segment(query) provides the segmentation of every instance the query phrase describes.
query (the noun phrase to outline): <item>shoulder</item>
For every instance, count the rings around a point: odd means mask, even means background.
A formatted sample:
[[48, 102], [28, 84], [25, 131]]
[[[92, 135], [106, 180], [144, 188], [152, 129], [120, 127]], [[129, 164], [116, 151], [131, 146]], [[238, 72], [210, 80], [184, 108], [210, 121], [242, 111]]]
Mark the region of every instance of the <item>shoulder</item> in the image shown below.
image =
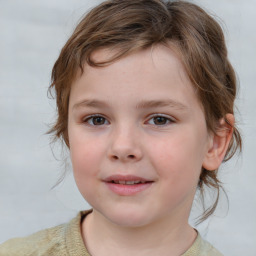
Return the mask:
[[223, 256], [223, 254], [221, 253], [209, 243], [206, 241], [202, 239], [201, 242], [201, 253], [200, 255], [216, 256]]
[[59, 255], [66, 255], [61, 253], [65, 250], [64, 236], [65, 228], [65, 224], [59, 226], [52, 228], [40, 231], [32, 235], [22, 238], [17, 238], [11, 239], [1, 245], [0, 246], [0, 256], [32, 255], [53, 255], [52, 252], [54, 252], [56, 256]]
[[209, 243], [207, 241], [203, 240], [199, 233], [195, 241], [188, 251], [184, 252], [186, 253], [181, 256], [184, 256], [220, 256], [224, 256], [220, 252]]
[[87, 256], [89, 255], [86, 249], [82, 238], [80, 225], [82, 220], [85, 216], [91, 212], [91, 210], [88, 211], [80, 212], [77, 216], [68, 223], [64, 224], [51, 228], [43, 230], [29, 236], [23, 238], [19, 238], [11, 239], [1, 245], [0, 246], [0, 256], [35, 256], [33, 255], [42, 256], [73, 256], [82, 255]]

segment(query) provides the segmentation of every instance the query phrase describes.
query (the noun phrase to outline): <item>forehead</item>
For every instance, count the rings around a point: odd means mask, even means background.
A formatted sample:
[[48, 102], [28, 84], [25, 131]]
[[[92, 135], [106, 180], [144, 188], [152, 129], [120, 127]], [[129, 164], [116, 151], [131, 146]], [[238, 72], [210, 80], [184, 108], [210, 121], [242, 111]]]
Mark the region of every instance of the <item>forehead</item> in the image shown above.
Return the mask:
[[[108, 71], [115, 69], [120, 72], [126, 73], [132, 70], [133, 76], [140, 74], [142, 68], [144, 72], [150, 74], [157, 73], [157, 78], [160, 79], [165, 77], [164, 73], [177, 73], [172, 78], [182, 79], [184, 83], [191, 85], [191, 82], [183, 65], [180, 57], [181, 53], [175, 45], [170, 42], [170, 44], [157, 44], [152, 46], [145, 49], [134, 51], [123, 57], [116, 59], [115, 60], [115, 56], [119, 54], [119, 51], [112, 48], [104, 48], [95, 50], [91, 55], [90, 58], [97, 66], [92, 66], [87, 63], [85, 63], [83, 67], [83, 71], [78, 70], [77, 74], [74, 80], [80, 79], [84, 72], [86, 76], [88, 75], [100, 73], [105, 75], [111, 72]], [[134, 67], [135, 64], [136, 69], [132, 69], [131, 66]], [[104, 65], [100, 64], [104, 63]]]
[[[142, 61], [148, 62], [151, 58], [151, 63], [155, 63], [159, 60], [163, 60], [176, 65], [180, 69], [184, 68], [180, 57], [181, 53], [178, 46], [174, 42], [170, 42], [166, 43], [161, 43], [152, 45], [149, 47], [132, 51], [127, 54], [124, 54], [124, 57], [119, 58], [115, 60], [116, 56], [122, 54], [122, 48], [119, 50], [115, 48], [104, 48], [98, 49], [92, 52], [90, 58], [95, 64], [104, 62], [109, 63], [109, 65], [113, 64], [117, 62], [121, 59], [122, 60], [127, 59], [135, 59], [137, 56]], [[89, 66], [86, 64], [85, 62], [85, 66]]]
[[[177, 96], [185, 103], [188, 97], [198, 100], [193, 86], [178, 55], [170, 47], [159, 44], [145, 50], [135, 52], [117, 60], [110, 64], [103, 67], [96, 67], [85, 64], [84, 66], [83, 73], [79, 73], [72, 86], [71, 94], [76, 96], [82, 98], [82, 94], [93, 94], [99, 97], [107, 98], [110, 91], [116, 95], [116, 99], [122, 98], [127, 100], [126, 94], [129, 94], [131, 98], [137, 99], [136, 94], [140, 92], [141, 101], [146, 100], [157, 100], [163, 98], [168, 98], [167, 93], [174, 101]], [[110, 60], [116, 52], [109, 49], [102, 49], [94, 52], [91, 59], [95, 62], [104, 62]], [[128, 98], [129, 102], [132, 99]]]

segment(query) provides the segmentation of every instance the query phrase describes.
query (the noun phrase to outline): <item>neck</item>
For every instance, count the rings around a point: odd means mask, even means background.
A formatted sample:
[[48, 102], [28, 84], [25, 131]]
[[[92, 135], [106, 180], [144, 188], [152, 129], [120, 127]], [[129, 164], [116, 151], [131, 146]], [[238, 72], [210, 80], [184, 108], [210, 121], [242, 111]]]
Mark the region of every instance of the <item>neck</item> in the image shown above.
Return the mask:
[[184, 223], [171, 218], [164, 218], [156, 223], [140, 227], [125, 227], [114, 224], [108, 220], [98, 212], [95, 210], [84, 219], [82, 226], [82, 232], [84, 241], [88, 250], [92, 256], [119, 255], [127, 256], [130, 255], [136, 256], [171, 255], [181, 255], [192, 245], [197, 235], [196, 231], [186, 222]]

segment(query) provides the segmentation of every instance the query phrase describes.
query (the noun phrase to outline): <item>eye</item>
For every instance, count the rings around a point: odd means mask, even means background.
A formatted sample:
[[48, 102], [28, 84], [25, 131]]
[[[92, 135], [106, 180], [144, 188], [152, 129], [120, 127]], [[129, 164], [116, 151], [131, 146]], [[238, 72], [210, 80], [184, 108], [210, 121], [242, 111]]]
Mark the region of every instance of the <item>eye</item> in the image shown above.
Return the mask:
[[149, 119], [148, 123], [152, 125], [163, 126], [174, 122], [174, 120], [169, 117], [164, 116], [160, 115], [157, 115]]
[[92, 126], [100, 126], [109, 124], [109, 123], [105, 117], [98, 115], [94, 115], [96, 116], [90, 116], [85, 119], [84, 119], [83, 123], [84, 122]]

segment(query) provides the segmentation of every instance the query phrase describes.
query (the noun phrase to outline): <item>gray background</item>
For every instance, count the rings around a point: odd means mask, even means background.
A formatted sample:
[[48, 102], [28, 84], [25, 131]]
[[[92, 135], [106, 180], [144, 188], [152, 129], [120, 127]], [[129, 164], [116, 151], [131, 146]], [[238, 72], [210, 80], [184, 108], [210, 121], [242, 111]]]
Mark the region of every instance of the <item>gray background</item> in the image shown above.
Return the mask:
[[[23, 236], [42, 229], [65, 222], [77, 214], [78, 210], [89, 208], [80, 195], [76, 188], [71, 171], [61, 185], [51, 190], [64, 168], [58, 144], [54, 150], [55, 158], [52, 153], [49, 145], [50, 137], [44, 133], [48, 130], [48, 124], [53, 122], [55, 114], [55, 102], [47, 98], [47, 88], [49, 84], [51, 68], [58, 55], [61, 48], [80, 17], [87, 9], [102, 1], [76, 0], [0, 0], [0, 147], [0, 243], [12, 237]], [[244, 150], [241, 156], [224, 165], [221, 171], [221, 177], [229, 197], [230, 207], [228, 213], [226, 200], [222, 200], [216, 216], [198, 227], [204, 236], [226, 255], [234, 256], [243, 255], [256, 256], [256, 171], [254, 167], [256, 139], [256, 118], [255, 114], [256, 104], [255, 98], [256, 94], [256, 66], [255, 62], [256, 54], [256, 0], [243, 0], [198, 0], [197, 2], [213, 14], [217, 14], [225, 31], [230, 58], [239, 76], [241, 89], [237, 104], [240, 110], [238, 120], [244, 139]], [[193, 215], [199, 214], [196, 206], [193, 211]], [[67, 170], [71, 169], [67, 160]]]

